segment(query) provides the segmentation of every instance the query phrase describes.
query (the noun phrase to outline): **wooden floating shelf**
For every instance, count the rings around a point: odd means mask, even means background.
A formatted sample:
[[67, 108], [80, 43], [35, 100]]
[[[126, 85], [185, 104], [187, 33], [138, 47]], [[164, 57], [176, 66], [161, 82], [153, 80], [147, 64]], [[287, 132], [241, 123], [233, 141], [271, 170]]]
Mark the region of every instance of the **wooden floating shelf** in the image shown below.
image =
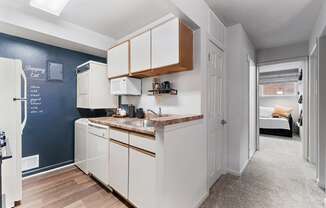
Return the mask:
[[148, 95], [154, 96], [165, 95], [163, 94], [170, 95], [177, 95], [178, 93], [179, 92], [175, 89], [169, 89], [167, 90], [162, 89], [158, 90], [150, 90], [148, 91]]

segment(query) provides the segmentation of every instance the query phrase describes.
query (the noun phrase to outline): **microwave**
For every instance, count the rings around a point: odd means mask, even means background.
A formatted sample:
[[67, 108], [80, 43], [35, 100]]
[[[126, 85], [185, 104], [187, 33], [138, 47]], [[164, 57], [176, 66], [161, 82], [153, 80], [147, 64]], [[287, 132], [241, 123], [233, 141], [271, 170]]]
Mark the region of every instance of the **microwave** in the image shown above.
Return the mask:
[[114, 95], [141, 95], [141, 79], [134, 78], [128, 77], [123, 77], [119, 78], [113, 79], [110, 80], [111, 86], [111, 94]]

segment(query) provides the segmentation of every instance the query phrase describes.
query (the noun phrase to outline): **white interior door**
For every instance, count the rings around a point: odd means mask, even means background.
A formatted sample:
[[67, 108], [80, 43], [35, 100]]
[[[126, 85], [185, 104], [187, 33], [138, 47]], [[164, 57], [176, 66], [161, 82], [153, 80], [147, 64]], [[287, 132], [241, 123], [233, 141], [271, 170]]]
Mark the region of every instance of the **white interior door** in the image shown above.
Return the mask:
[[221, 50], [211, 42], [209, 42], [208, 49], [208, 83], [207, 106], [208, 114], [207, 112], [208, 122], [208, 184], [210, 188], [222, 174], [223, 162], [223, 142], [224, 116], [223, 112], [224, 94], [224, 52]]
[[249, 77], [249, 159], [251, 159], [256, 151], [256, 140], [257, 134], [256, 135], [257, 125], [256, 119], [257, 121], [256, 113], [257, 105], [256, 96], [257, 86], [256, 67], [254, 61], [249, 57], [248, 57]]

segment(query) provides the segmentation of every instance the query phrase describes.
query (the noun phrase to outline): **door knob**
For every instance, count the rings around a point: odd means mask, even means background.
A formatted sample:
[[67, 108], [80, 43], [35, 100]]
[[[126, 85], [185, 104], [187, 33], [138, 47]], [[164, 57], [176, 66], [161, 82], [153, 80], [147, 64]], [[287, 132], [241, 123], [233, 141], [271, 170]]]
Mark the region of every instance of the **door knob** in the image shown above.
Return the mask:
[[222, 125], [226, 125], [227, 123], [227, 121], [223, 119], [222, 118], [221, 123]]

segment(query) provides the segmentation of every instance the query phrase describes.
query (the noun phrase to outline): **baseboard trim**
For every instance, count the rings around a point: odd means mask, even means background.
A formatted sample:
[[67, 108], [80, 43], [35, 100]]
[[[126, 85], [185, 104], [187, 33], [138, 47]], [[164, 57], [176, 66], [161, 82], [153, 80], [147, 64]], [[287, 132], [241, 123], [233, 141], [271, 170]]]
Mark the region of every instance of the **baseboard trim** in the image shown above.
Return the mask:
[[317, 185], [318, 183], [319, 188], [325, 191], [325, 184], [324, 184], [320, 182], [319, 178], [318, 177], [316, 180]]
[[239, 176], [240, 178], [241, 174], [239, 171], [237, 171], [231, 169], [227, 169], [227, 173], [232, 175], [235, 176]]
[[49, 173], [64, 169], [75, 165], [75, 163], [73, 163], [66, 165], [62, 166], [52, 169], [42, 172], [41, 172], [31, 175], [23, 177], [23, 180], [31, 178], [38, 176], [39, 176]]
[[251, 160], [247, 160], [243, 166], [240, 171], [240, 177], [242, 175], [248, 165], [250, 161]]
[[228, 170], [227, 168], [227, 173], [232, 174], [230, 175], [238, 176], [238, 177], [242, 176], [242, 175], [244, 171], [248, 165], [250, 161], [251, 160], [247, 160], [243, 166], [240, 170], [241, 171], [237, 171], [229, 168]]
[[199, 201], [195, 204], [194, 208], [199, 208], [205, 201], [208, 197], [209, 195], [209, 191], [205, 192], [200, 198]]

